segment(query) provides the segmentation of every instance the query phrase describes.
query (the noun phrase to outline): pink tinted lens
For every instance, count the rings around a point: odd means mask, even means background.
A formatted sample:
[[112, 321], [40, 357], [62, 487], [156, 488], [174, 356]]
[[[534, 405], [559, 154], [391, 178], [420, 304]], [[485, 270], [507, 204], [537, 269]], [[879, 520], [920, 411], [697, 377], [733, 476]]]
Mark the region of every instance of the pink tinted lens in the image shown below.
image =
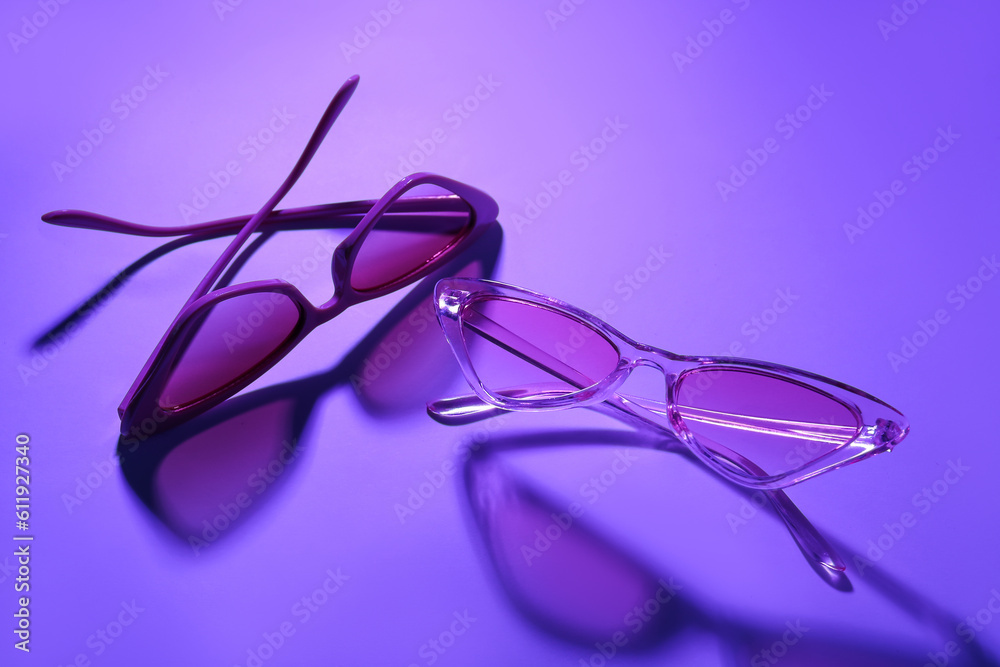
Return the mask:
[[852, 441], [861, 428], [854, 412], [838, 400], [820, 391], [792, 381], [761, 372], [730, 369], [700, 369], [683, 374], [677, 385], [676, 409], [683, 423], [701, 444], [735, 467], [758, 477], [782, 474], [799, 468]]
[[379, 219], [359, 248], [351, 276], [351, 284], [356, 290], [369, 291], [388, 286], [414, 273], [437, 258], [468, 231], [472, 217], [471, 209], [463, 199], [437, 186], [421, 185], [408, 191], [391, 205]]
[[474, 371], [486, 389], [495, 394], [502, 394], [509, 389], [534, 389], [536, 398], [563, 395], [593, 386], [613, 372], [619, 361], [618, 349], [597, 330], [588, 324], [547, 307], [515, 300], [488, 298], [467, 304], [462, 314], [464, 337]]
[[174, 368], [161, 394], [159, 402], [163, 409], [174, 409], [198, 401], [238, 379], [281, 347], [296, 330], [301, 317], [299, 308], [290, 297], [278, 293], [257, 292], [230, 298], [215, 305], [203, 318]]

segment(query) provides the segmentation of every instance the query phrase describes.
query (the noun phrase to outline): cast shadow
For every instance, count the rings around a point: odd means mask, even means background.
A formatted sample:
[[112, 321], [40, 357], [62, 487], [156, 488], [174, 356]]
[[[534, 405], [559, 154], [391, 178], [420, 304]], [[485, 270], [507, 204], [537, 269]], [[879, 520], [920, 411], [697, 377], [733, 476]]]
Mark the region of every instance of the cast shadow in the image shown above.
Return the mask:
[[[336, 388], [349, 384], [365, 412], [383, 419], [423, 410], [426, 404], [457, 376], [459, 370], [437, 323], [433, 297], [434, 284], [442, 277], [454, 275], [492, 277], [498, 261], [502, 238], [501, 226], [494, 222], [462, 255], [418, 283], [379, 323], [332, 368], [314, 375], [241, 394], [190, 420], [161, 433], [136, 431], [119, 439], [117, 448], [123, 476], [135, 495], [157, 520], [197, 555], [249, 523], [297, 475], [302, 453], [301, 443], [309, 440], [310, 419], [317, 402]], [[256, 251], [265, 240], [257, 239], [249, 250]]]
[[[585, 430], [533, 433], [492, 438], [488, 446], [466, 449], [463, 482], [471, 516], [472, 532], [478, 534], [488, 560], [510, 602], [537, 628], [580, 648], [580, 664], [603, 664], [619, 653], [649, 653], [692, 634], [712, 635], [727, 649], [728, 664], [769, 664], [760, 651], [774, 649], [783, 638], [793, 640], [778, 648], [781, 665], [819, 667], [909, 665], [925, 665], [931, 652], [942, 651], [946, 641], [955, 639], [956, 618], [910, 586], [882, 570], [857, 573], [859, 580], [925, 627], [931, 640], [921, 648], [885, 642], [875, 626], [867, 637], [850, 636], [820, 627], [787, 625], [776, 627], [728, 614], [699, 601], [695, 582], [683, 574], [652, 566], [591, 523], [585, 512], [573, 517], [565, 499], [562, 503], [504, 461], [504, 451], [566, 446], [658, 447], [652, 436], [619, 431]], [[963, 645], [958, 657], [948, 658], [951, 665], [998, 665], [976, 640]], [[854, 551], [839, 542], [835, 544], [854, 571]], [[647, 513], [651, 521], [667, 508], [630, 508]], [[693, 539], [693, 535], [677, 535], [678, 541]]]

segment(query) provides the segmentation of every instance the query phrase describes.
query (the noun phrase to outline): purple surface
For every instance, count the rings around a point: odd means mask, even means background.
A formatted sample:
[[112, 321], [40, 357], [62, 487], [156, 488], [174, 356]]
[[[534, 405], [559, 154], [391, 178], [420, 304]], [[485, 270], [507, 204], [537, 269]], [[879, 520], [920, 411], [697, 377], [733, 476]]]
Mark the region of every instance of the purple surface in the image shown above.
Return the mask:
[[[31, 654], [18, 652], [8, 629], [1, 664], [92, 665], [262, 665], [997, 664], [1000, 646], [1000, 532], [997, 519], [996, 338], [998, 303], [997, 92], [996, 4], [899, 1], [806, 6], [749, 1], [705, 3], [511, 2], [485, 8], [463, 3], [264, 3], [202, 0], [165, 6], [20, 0], [4, 5], [5, 148], [0, 166], [7, 210], [0, 232], [3, 277], [17, 286], [4, 297], [3, 368], [6, 524], [0, 525], [0, 614], [18, 610], [13, 534], [30, 535]], [[450, 429], [427, 418], [422, 402], [467, 392], [424, 304], [364, 339], [401, 296], [362, 305], [322, 328], [233, 401], [180, 428], [170, 442], [146, 441], [149, 458], [124, 471], [117, 466], [117, 406], [158, 339], [226, 241], [209, 241], [164, 252], [122, 284], [115, 275], [163, 242], [44, 225], [41, 213], [74, 207], [151, 225], [179, 225], [254, 212], [286, 175], [335, 89], [354, 72], [362, 76], [357, 93], [283, 207], [377, 197], [406, 171], [433, 171], [485, 190], [499, 202], [506, 239], [496, 277], [586, 308], [633, 336], [681, 353], [739, 355], [807, 369], [871, 391], [909, 416], [913, 432], [896, 451], [790, 489], [795, 504], [848, 556], [852, 593], [835, 590], [816, 577], [757, 495], [740, 492], [681, 457], [648, 450], [614, 421], [582, 411], [506, 418]], [[247, 262], [241, 281], [303, 273], [307, 298], [330, 293], [330, 273], [302, 266], [324, 232], [296, 232]], [[15, 435], [30, 435], [30, 530], [17, 531], [14, 513]], [[45, 333], [111, 281], [77, 325], [48, 340]], [[536, 545], [537, 535], [574, 507], [573, 524]]]

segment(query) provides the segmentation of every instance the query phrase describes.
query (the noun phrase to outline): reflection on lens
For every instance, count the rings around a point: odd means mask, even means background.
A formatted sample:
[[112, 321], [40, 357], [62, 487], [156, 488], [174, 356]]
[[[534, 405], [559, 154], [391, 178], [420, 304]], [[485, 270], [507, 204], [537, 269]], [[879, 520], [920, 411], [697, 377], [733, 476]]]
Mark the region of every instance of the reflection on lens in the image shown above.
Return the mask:
[[196, 327], [187, 347], [176, 363], [159, 399], [160, 406], [165, 409], [175, 409], [202, 399], [239, 378], [278, 349], [295, 331], [300, 320], [300, 309], [290, 297], [272, 292], [258, 292], [234, 297], [214, 305]]
[[412, 274], [433, 260], [451, 246], [467, 232], [472, 218], [471, 208], [463, 199], [437, 186], [419, 185], [408, 191], [391, 205], [377, 222], [359, 248], [351, 276], [351, 286], [360, 291], [370, 291], [390, 285]]
[[544, 306], [508, 299], [487, 298], [468, 304], [462, 314], [464, 337], [474, 369], [481, 382], [491, 393], [498, 394], [510, 389], [535, 390], [534, 398], [555, 397], [590, 387], [598, 383], [614, 371], [619, 361], [618, 349], [606, 338], [589, 324]]
[[701, 444], [735, 467], [758, 477], [782, 474], [799, 468], [852, 441], [859, 433], [860, 425], [853, 411], [837, 399], [819, 390], [763, 372], [732, 369], [698, 369], [683, 374], [678, 383], [676, 409], [683, 423]]

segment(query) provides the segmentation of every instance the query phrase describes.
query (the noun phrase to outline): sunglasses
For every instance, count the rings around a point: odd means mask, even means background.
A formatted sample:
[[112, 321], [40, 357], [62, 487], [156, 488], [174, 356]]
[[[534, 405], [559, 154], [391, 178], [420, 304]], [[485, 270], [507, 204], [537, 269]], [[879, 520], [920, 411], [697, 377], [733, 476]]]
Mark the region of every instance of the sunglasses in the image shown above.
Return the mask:
[[[693, 454], [721, 476], [745, 487], [768, 490], [783, 488], [894, 448], [907, 434], [910, 426], [901, 413], [873, 396], [842, 383], [805, 371], [766, 362], [727, 357], [683, 356], [633, 341], [597, 318], [564, 302], [524, 289], [487, 280], [445, 278], [438, 283], [435, 294], [439, 320], [446, 337], [476, 395], [434, 402], [427, 407], [431, 416], [445, 423], [466, 423], [488, 417], [499, 409], [537, 412], [606, 403], [619, 419], [664, 430], [688, 447]], [[634, 370], [646, 366], [663, 372], [666, 382], [663, 402], [618, 392]]]
[[[355, 90], [359, 77], [349, 78], [333, 98], [289, 176], [255, 215], [169, 228], [140, 225], [81, 211], [56, 211], [42, 216], [45, 223], [144, 236], [213, 237], [231, 233], [236, 235], [204, 277], [163, 336], [119, 407], [123, 435], [147, 435], [190, 419], [234, 395], [271, 368], [312, 331], [354, 305], [388, 294], [423, 278], [456, 257], [478, 239], [488, 223], [497, 220], [497, 202], [479, 190], [435, 174], [419, 173], [403, 178], [379, 199], [273, 211], [278, 203], [297, 181]], [[316, 307], [286, 280], [272, 279], [222, 286], [242, 259], [236, 256], [254, 232], [262, 232], [254, 243], [275, 232], [297, 229], [354, 228], [335, 249], [317, 255], [317, 259], [330, 259], [334, 285], [333, 297]]]

